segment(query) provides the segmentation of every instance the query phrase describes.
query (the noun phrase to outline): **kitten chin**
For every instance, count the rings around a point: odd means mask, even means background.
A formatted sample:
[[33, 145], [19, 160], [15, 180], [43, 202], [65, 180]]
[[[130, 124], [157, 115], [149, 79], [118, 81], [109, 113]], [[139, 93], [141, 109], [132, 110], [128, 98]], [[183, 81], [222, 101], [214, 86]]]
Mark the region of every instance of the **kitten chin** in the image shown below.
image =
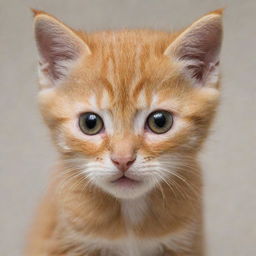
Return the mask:
[[172, 33], [150, 30], [134, 30], [104, 31], [90, 34], [74, 30], [47, 13], [34, 10], [35, 18], [35, 37], [39, 55], [39, 106], [46, 124], [49, 128], [54, 144], [60, 155], [60, 160], [39, 210], [31, 234], [25, 255], [67, 256], [71, 255], [88, 256], [106, 255], [129, 256], [191, 255], [203, 256], [202, 189], [201, 171], [197, 161], [197, 155], [206, 138], [217, 108], [219, 95], [219, 58], [222, 36], [222, 11], [218, 10], [207, 14], [180, 32]]

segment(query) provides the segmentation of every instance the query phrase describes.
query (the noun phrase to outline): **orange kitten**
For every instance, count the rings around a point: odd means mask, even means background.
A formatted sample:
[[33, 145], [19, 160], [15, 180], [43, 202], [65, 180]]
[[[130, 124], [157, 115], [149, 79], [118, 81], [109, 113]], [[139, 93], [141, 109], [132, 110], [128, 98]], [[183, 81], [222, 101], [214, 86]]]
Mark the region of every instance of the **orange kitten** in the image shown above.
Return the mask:
[[54, 142], [61, 156], [47, 193], [42, 203], [32, 230], [26, 255], [31, 256], [194, 256], [204, 256], [202, 227], [202, 190], [201, 171], [196, 157], [206, 137], [218, 103], [219, 91], [219, 57], [222, 35], [222, 11], [218, 10], [205, 15], [183, 31], [171, 34], [166, 32], [147, 30], [132, 30], [106, 31], [89, 34], [71, 29], [55, 18], [44, 12], [35, 11], [35, 34], [39, 55], [39, 104], [44, 119], [50, 130]]

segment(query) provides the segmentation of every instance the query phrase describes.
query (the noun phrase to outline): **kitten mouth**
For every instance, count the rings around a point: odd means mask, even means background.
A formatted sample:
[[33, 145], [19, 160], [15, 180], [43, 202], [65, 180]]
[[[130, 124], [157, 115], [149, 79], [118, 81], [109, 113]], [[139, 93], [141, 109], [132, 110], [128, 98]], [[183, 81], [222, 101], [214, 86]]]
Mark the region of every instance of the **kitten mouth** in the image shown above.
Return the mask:
[[126, 176], [127, 175], [122, 175], [122, 176], [112, 181], [112, 183], [125, 186], [135, 185], [140, 183], [140, 181], [134, 179]]

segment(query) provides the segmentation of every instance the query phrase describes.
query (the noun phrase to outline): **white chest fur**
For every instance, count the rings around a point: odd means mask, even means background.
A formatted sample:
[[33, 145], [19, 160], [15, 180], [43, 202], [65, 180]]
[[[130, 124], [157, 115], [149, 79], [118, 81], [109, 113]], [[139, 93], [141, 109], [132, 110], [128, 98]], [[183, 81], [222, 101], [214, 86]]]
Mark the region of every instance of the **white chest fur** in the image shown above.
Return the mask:
[[[100, 256], [164, 256], [164, 248], [167, 248], [171, 250], [175, 251], [189, 247], [191, 244], [194, 233], [192, 229], [189, 228], [181, 232], [173, 234], [163, 237], [157, 237], [149, 239], [141, 239], [132, 234], [132, 233], [125, 237], [121, 239], [111, 240], [99, 238], [94, 238], [82, 236], [76, 236], [76, 243], [79, 240], [80, 247], [76, 249], [81, 252], [86, 251], [91, 251], [100, 250], [101, 252]], [[73, 256], [71, 253], [69, 256]]]
[[130, 236], [123, 239], [112, 241], [94, 241], [99, 245], [96, 247], [101, 247], [101, 256], [158, 256], [162, 255], [163, 249], [162, 251], [162, 247], [157, 241], [151, 240], [140, 240], [135, 237], [131, 236]]

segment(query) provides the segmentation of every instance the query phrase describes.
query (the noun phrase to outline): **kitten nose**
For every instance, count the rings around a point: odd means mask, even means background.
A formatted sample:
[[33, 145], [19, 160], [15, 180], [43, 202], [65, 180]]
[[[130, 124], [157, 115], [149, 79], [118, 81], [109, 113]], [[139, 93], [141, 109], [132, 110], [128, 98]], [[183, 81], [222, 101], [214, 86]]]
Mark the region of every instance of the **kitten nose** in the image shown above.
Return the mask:
[[126, 172], [129, 168], [135, 161], [136, 160], [136, 156], [134, 155], [130, 155], [132, 156], [112, 156], [111, 159], [112, 161], [119, 170], [123, 172]]

